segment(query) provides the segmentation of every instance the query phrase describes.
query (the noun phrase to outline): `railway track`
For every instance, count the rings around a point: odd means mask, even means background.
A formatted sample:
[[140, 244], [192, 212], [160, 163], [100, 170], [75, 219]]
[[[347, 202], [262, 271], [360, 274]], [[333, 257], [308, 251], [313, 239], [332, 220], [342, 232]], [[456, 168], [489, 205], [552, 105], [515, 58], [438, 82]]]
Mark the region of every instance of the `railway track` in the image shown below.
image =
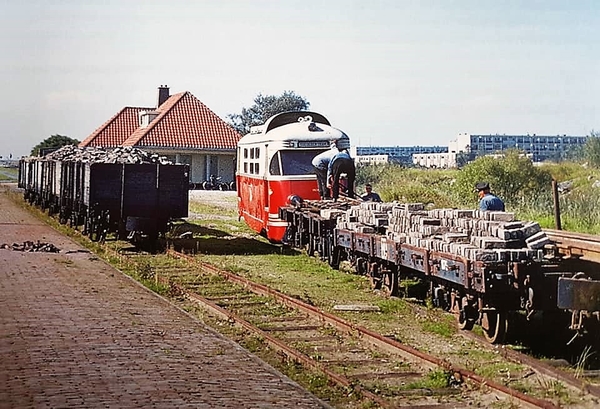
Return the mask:
[[[489, 399], [505, 401], [508, 406], [552, 408], [557, 406], [554, 402], [527, 395], [506, 385], [485, 379], [471, 371], [457, 367], [437, 357], [421, 352], [390, 338], [353, 324], [306, 303], [232, 273], [218, 269], [195, 258], [170, 251], [171, 261], [158, 262], [155, 256], [152, 266], [148, 267], [157, 282], [167, 286], [186, 300], [210, 312], [249, 331], [292, 360], [317, 370], [339, 385], [360, 395], [381, 407], [411, 407], [417, 404], [427, 407], [464, 407], [465, 402], [476, 402], [484, 406], [490, 405]], [[449, 383], [442, 387], [427, 386], [429, 377], [441, 374], [448, 377]], [[144, 256], [130, 255], [137, 262], [147, 265], [148, 261]], [[544, 376], [569, 382], [545, 371]], [[580, 382], [575, 387], [582, 388]]]
[[[235, 275], [171, 252], [171, 257], [184, 258], [186, 262], [174, 269], [168, 266], [151, 265], [144, 254], [120, 254], [145, 265], [158, 282], [167, 285], [190, 301], [253, 332], [292, 359], [317, 369], [338, 384], [354, 391], [383, 407], [413, 407], [417, 402], [423, 407], [464, 407], [464, 401], [484, 402], [491, 388], [496, 399], [504, 399], [509, 406], [518, 405], [522, 407], [558, 407], [554, 402], [529, 396], [499, 383], [484, 379], [472, 372], [454, 366], [438, 358], [420, 352], [391, 339], [354, 325], [299, 301]], [[570, 251], [573, 256], [594, 260], [599, 252], [592, 243], [599, 244], [596, 236], [549, 231], [548, 235], [556, 242], [561, 251]], [[426, 386], [407, 389], [406, 384], [416, 384], [437, 368], [452, 376], [452, 386], [437, 389]], [[238, 291], [231, 292], [231, 287], [216, 279], [217, 287], [226, 288], [217, 293], [204, 295], [199, 290], [207, 288], [205, 272], [214, 277], [222, 277], [262, 297]], [[259, 314], [262, 320], [254, 318], [253, 307], [272, 303], [270, 297], [276, 298], [278, 304], [303, 313], [298, 316], [286, 310], [268, 314]], [[598, 389], [576, 380], [556, 374], [550, 370], [540, 371], [551, 378], [563, 381], [577, 389], [586, 389], [598, 397]], [[182, 271], [191, 275], [200, 271], [195, 281], [180, 281]], [[347, 355], [358, 354], [356, 358]], [[347, 345], [357, 346], [348, 349]]]
[[559, 252], [569, 257], [577, 258], [581, 258], [588, 261], [596, 263], [600, 263], [600, 237], [596, 235], [569, 232], [562, 230], [545, 229], [547, 236], [557, 245]]

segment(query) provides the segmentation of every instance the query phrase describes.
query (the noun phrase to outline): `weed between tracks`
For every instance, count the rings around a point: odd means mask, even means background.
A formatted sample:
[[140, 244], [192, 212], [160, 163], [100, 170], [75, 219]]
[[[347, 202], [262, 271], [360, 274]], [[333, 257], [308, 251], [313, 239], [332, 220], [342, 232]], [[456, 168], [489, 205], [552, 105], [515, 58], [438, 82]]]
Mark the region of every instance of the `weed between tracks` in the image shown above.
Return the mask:
[[[529, 375], [526, 368], [507, 362], [491, 348], [484, 348], [458, 335], [452, 318], [441, 311], [410, 303], [400, 299], [386, 299], [373, 292], [367, 280], [359, 276], [334, 271], [325, 264], [303, 253], [272, 245], [250, 232], [246, 226], [234, 219], [216, 219], [178, 222], [175, 230], [178, 235], [190, 230], [197, 243], [195, 250], [199, 259], [266, 285], [328, 311], [338, 304], [367, 304], [379, 306], [381, 312], [335, 312], [341, 317], [420, 349], [445, 358], [457, 365], [470, 369], [497, 382], [506, 384], [533, 396], [552, 399], [559, 405], [578, 405], [577, 396], [560, 382]], [[127, 250], [128, 244], [108, 239], [105, 245], [90, 242], [87, 238], [24, 203], [14, 193], [13, 198], [55, 228], [86, 247], [119, 269], [142, 282], [154, 291], [171, 298], [212, 327], [235, 340], [334, 406], [348, 408], [366, 405], [354, 392], [328, 386], [318, 373], [300, 369], [299, 365], [270, 350], [261, 339], [247, 334], [235, 328], [227, 321], [217, 319], [182, 301], [177, 293], [157, 279], [156, 271], [181, 268], [181, 263], [163, 255], [152, 256], [152, 263], [137, 263], [117, 252]], [[190, 272], [177, 280], [197, 290], [205, 288], [218, 288], [218, 282], [224, 288], [232, 288], [230, 284], [217, 277], [203, 277], [197, 272]], [[487, 407], [511, 407], [510, 402], [471, 402]], [[421, 383], [412, 383], [414, 389], [439, 388]], [[210, 215], [210, 206], [194, 209]], [[223, 209], [218, 209], [211, 214], [224, 215]]]

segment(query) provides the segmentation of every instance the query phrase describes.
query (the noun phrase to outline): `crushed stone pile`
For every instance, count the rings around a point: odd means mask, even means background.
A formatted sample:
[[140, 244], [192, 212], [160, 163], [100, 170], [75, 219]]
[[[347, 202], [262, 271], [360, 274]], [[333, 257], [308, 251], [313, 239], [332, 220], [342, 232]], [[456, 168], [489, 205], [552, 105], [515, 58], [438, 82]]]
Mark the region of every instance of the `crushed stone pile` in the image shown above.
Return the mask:
[[46, 155], [44, 158], [50, 160], [95, 163], [114, 163], [137, 164], [173, 164], [165, 156], [161, 156], [155, 153], [151, 153], [141, 149], [133, 147], [101, 148], [103, 147], [79, 147], [72, 145], [67, 145]]
[[14, 251], [33, 252], [49, 252], [56, 253], [60, 252], [60, 249], [50, 243], [42, 242], [38, 240], [37, 242], [30, 241], [26, 241], [22, 243], [13, 243], [12, 245], [6, 244], [1, 244], [0, 249], [5, 249]]

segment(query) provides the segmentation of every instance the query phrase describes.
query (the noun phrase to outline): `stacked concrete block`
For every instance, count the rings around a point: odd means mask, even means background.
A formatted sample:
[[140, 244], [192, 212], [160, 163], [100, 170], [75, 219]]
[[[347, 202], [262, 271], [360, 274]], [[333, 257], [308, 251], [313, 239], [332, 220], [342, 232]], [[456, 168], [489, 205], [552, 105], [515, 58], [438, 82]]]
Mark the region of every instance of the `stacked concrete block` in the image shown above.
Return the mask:
[[524, 237], [526, 238], [530, 237], [539, 232], [541, 232], [541, 228], [537, 222], [526, 222], [522, 228]]
[[447, 242], [454, 243], [468, 243], [469, 241], [469, 235], [464, 233], [455, 233], [449, 232], [444, 234], [442, 239]]
[[362, 226], [358, 226], [354, 231], [356, 231], [362, 233], [375, 233], [376, 231], [373, 227], [364, 225], [360, 225]]
[[341, 210], [337, 209], [323, 208], [324, 209], [320, 209], [320, 216], [323, 218], [328, 219], [332, 219], [336, 218], [345, 214], [345, 212]]
[[499, 239], [494, 237], [484, 236], [471, 236], [471, 244], [479, 248], [484, 249], [499, 249], [506, 248], [506, 240]]
[[471, 260], [492, 263], [497, 262], [539, 260], [543, 257], [543, 247], [551, 242], [542, 231], [538, 223], [516, 221], [513, 212], [494, 212], [465, 209], [439, 209], [425, 210], [425, 205], [418, 203], [383, 203], [365, 202], [352, 207], [338, 218], [338, 227], [365, 233], [385, 228], [385, 237], [397, 243], [404, 243], [433, 251], [454, 254]]
[[550, 244], [550, 240], [549, 239], [544, 232], [541, 231], [525, 239], [526, 244], [529, 249], [540, 249], [544, 248], [545, 245]]

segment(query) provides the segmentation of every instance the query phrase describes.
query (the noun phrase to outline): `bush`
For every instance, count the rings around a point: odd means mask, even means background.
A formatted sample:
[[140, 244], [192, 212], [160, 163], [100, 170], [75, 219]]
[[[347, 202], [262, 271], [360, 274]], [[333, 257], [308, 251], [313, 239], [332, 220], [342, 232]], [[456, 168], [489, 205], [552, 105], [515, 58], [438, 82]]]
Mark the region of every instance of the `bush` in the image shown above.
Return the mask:
[[384, 201], [421, 202], [436, 208], [456, 207], [469, 208], [477, 208], [478, 198], [472, 189], [477, 181], [488, 181], [494, 191], [506, 202], [507, 210], [515, 212], [518, 219], [538, 221], [543, 228], [555, 228], [552, 189], [552, 177], [559, 182], [573, 181], [572, 191], [560, 195], [560, 204], [562, 227], [567, 230], [597, 234], [600, 233], [600, 195], [595, 193], [599, 188], [592, 185], [600, 179], [600, 170], [571, 162], [553, 163], [534, 166], [529, 159], [520, 156], [518, 152], [509, 152], [503, 158], [485, 157], [479, 158], [467, 165], [461, 170], [453, 170], [404, 168], [398, 165], [375, 165], [362, 167], [357, 170], [357, 183], [359, 192], [365, 182], [373, 183], [374, 191], [379, 193]]
[[477, 201], [477, 197], [473, 192], [474, 187], [477, 182], [484, 181], [489, 182], [493, 192], [505, 201], [507, 208], [517, 209], [532, 198], [541, 199], [546, 203], [547, 197], [551, 198], [551, 190], [552, 176], [549, 171], [539, 167], [535, 167], [532, 162], [517, 151], [506, 151], [504, 156], [499, 158], [488, 156], [479, 158], [464, 167], [457, 177], [455, 189], [459, 197], [463, 199], [462, 204], [473, 206]]
[[458, 170], [423, 169], [409, 168], [393, 165], [372, 165], [359, 168], [357, 174], [357, 180], [358, 192], [362, 191], [362, 185], [369, 183], [373, 184], [375, 191], [381, 195], [383, 201], [418, 202], [432, 205], [438, 208], [455, 206], [456, 198], [452, 194], [452, 187]]

